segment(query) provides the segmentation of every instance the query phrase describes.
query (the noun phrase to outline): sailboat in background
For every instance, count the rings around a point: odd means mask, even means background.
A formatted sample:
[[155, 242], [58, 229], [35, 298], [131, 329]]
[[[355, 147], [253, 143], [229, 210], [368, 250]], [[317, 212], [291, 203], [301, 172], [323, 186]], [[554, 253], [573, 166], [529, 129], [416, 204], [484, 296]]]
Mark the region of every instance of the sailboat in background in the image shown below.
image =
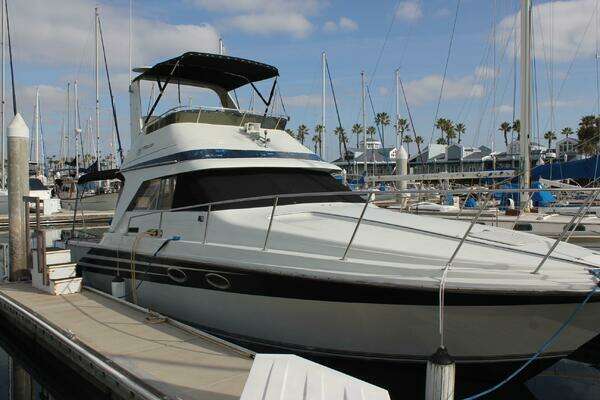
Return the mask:
[[99, 88], [99, 49], [101, 37], [99, 13], [96, 7], [94, 12], [95, 50], [95, 65], [94, 69], [95, 81], [95, 144], [94, 149], [95, 155], [93, 163], [85, 168], [81, 168], [81, 162], [84, 157], [82, 131], [80, 124], [79, 104], [77, 98], [77, 82], [75, 86], [75, 175], [61, 179], [56, 180], [58, 196], [61, 198], [61, 207], [68, 210], [101, 211], [114, 210], [116, 205], [121, 185], [120, 181], [113, 179], [107, 179], [103, 175], [112, 176], [112, 172], [108, 170], [102, 171], [102, 161], [100, 155], [100, 111]]

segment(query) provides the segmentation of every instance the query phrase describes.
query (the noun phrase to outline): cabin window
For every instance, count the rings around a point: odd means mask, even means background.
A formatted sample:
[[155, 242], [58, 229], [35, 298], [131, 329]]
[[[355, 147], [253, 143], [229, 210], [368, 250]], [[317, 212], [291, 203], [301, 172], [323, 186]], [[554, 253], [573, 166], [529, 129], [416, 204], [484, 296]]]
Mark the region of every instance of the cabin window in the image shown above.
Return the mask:
[[581, 224], [576, 225], [574, 224], [573, 224], [568, 227], [569, 232], [570, 231], [580, 232], [585, 231], [586, 231], [586, 229], [585, 225]]
[[528, 223], [516, 223], [513, 229], [517, 231], [532, 231], [533, 229], [532, 225]]
[[[288, 168], [228, 168], [224, 169], [197, 171], [181, 174], [177, 178], [177, 184], [173, 201], [173, 208], [185, 207], [200, 204], [253, 197], [270, 196], [281, 194], [295, 194], [323, 192], [344, 192], [350, 190], [325, 171]], [[347, 195], [308, 196], [285, 198], [280, 198], [277, 204], [282, 205], [302, 203], [329, 202], [365, 202], [359, 196]], [[274, 199], [266, 199], [226, 204], [213, 206], [212, 210], [271, 206]]]
[[164, 210], [172, 208], [173, 200], [176, 184], [176, 176], [171, 176], [169, 177], [159, 178], [146, 181], [141, 185], [137, 192], [128, 209], [128, 211], [139, 210]]

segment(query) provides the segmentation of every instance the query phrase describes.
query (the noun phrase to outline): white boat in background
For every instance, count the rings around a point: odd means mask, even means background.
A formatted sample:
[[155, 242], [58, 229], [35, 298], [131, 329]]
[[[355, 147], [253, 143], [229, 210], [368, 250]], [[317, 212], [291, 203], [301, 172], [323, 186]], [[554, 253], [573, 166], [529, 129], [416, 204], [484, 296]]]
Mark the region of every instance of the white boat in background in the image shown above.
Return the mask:
[[[600, 255], [572, 244], [559, 243], [538, 273], [532, 273], [545, 257], [554, 241], [538, 236], [490, 226], [474, 225], [466, 237], [469, 223], [398, 212], [369, 205], [330, 175], [340, 168], [325, 162], [284, 131], [287, 118], [240, 110], [227, 92], [243, 85], [279, 76], [275, 67], [240, 58], [199, 53], [187, 53], [144, 70], [131, 84], [131, 148], [122, 167], [124, 185], [111, 226], [99, 242], [71, 240], [85, 284], [110, 293], [113, 280], [125, 279], [128, 298], [139, 304], [250, 347], [349, 360], [372, 360], [403, 363], [424, 363], [439, 346], [439, 290], [443, 279], [445, 288], [445, 344], [459, 366], [475, 365], [482, 372], [488, 365], [498, 374], [498, 366], [526, 361], [552, 335], [598, 283], [591, 271], [600, 267]], [[147, 116], [141, 115], [140, 84], [145, 81], [178, 84], [211, 89], [221, 100], [222, 108], [171, 108], [152, 118], [158, 99]], [[544, 350], [539, 360], [550, 363], [564, 357], [600, 333], [600, 295], [595, 295], [550, 348]], [[446, 276], [444, 271], [457, 247], [458, 251]]]
[[[61, 210], [60, 204], [60, 200], [52, 197], [52, 190], [45, 186], [39, 178], [29, 178], [29, 185], [30, 189], [29, 194], [30, 197], [36, 197], [42, 200], [42, 215], [50, 215]], [[0, 214], [8, 215], [8, 189], [0, 189]]]

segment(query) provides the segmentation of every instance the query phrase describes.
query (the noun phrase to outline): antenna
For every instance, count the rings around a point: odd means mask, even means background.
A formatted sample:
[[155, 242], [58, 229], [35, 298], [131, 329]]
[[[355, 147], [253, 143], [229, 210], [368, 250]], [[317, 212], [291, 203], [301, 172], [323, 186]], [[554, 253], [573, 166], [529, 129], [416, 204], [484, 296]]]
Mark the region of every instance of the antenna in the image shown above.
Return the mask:
[[129, 80], [129, 84], [131, 84], [132, 76], [132, 59], [133, 37], [133, 0], [129, 0], [129, 55], [129, 67], [128, 72]]
[[321, 158], [324, 158], [324, 152], [325, 148], [324, 144], [325, 124], [325, 108], [326, 110], [325, 104], [326, 98], [325, 100], [326, 94], [326, 53], [322, 51], [322, 56], [321, 60], [322, 64], [322, 89], [321, 104], [322, 108], [321, 119], [321, 132], [319, 133], [320, 137], [319, 144], [319, 151]]
[[96, 139], [96, 146], [95, 150], [96, 156], [96, 160], [98, 164], [98, 170], [99, 168], [99, 156], [100, 126], [100, 113], [99, 90], [99, 44], [98, 35], [99, 13], [98, 7], [96, 7], [94, 16], [95, 30], [95, 93], [96, 97], [95, 106], [96, 117], [95, 121]]

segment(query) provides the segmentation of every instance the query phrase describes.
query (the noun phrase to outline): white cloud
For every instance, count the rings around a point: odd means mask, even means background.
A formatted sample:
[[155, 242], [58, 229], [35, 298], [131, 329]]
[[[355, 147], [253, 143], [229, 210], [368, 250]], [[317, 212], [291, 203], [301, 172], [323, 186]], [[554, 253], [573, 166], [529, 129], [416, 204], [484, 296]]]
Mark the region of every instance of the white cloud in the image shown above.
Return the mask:
[[[441, 75], [429, 75], [423, 78], [409, 82], [405, 85], [407, 97], [410, 102], [417, 105], [425, 103], [434, 100], [438, 98], [442, 80]], [[446, 78], [444, 87], [443, 100], [455, 99], [459, 99], [471, 97], [482, 97], [484, 93], [484, 89], [482, 85], [475, 83], [473, 76], [468, 76], [457, 79]]]
[[[581, 41], [581, 45], [577, 57], [584, 58], [595, 55], [595, 48], [594, 21], [591, 20], [595, 14], [596, 0], [573, 0], [571, 1], [556, 1], [539, 3], [534, 6], [532, 26], [539, 45], [535, 46], [534, 51], [535, 57], [556, 62], [563, 62], [570, 61]], [[499, 24], [497, 40], [500, 43], [505, 43], [508, 37], [512, 35], [516, 17], [516, 35], [511, 38], [520, 37], [520, 13], [505, 17]], [[584, 38], [584, 34], [590, 20], [591, 24]], [[553, 31], [549, 30], [552, 22]], [[552, 48], [549, 47], [552, 42]]]
[[327, 32], [333, 32], [337, 30], [338, 28], [338, 27], [335, 21], [326, 21], [323, 27], [323, 30]]
[[316, 14], [325, 6], [326, 2], [315, 0], [229, 0], [225, 1], [219, 0], [187, 0], [201, 8], [214, 12], [233, 14], [220, 20], [219, 24], [225, 28], [239, 30], [247, 33], [265, 35], [285, 33], [298, 38], [307, 36], [313, 29], [313, 24], [309, 21], [308, 17]]
[[475, 70], [475, 77], [481, 79], [493, 79], [494, 77], [498, 77], [500, 72], [498, 68], [495, 71], [493, 67], [485, 66], [478, 66]]
[[513, 112], [513, 107], [510, 105], [504, 104], [496, 107], [494, 111], [501, 114], [508, 114]]
[[389, 91], [387, 87], [383, 86], [379, 86], [378, 89], [378, 94], [381, 96], [387, 96], [389, 93]]
[[342, 16], [339, 21], [339, 25], [340, 29], [348, 31], [354, 31], [358, 29], [358, 23], [355, 21], [347, 17]]
[[[51, 6], [46, 0], [22, 0], [12, 3], [13, 37], [16, 58], [30, 63], [56, 66], [81, 64], [85, 67], [91, 65], [93, 54], [93, 12], [96, 2], [89, 0], [53, 0]], [[174, 56], [184, 51], [217, 51], [219, 35], [215, 28], [207, 24], [171, 24], [158, 20], [139, 17], [134, 19], [134, 62], [139, 65], [151, 63], [162, 58]], [[127, 9], [105, 4], [100, 9], [103, 30], [110, 66], [114, 68], [126, 68], [128, 64], [128, 13]]]
[[311, 31], [313, 27], [311, 22], [304, 16], [298, 13], [280, 14], [263, 13], [261, 14], [248, 14], [238, 15], [227, 18], [226, 26], [238, 29], [247, 33], [262, 35], [268, 35], [276, 33], [285, 33], [299, 38], [307, 36]]
[[188, 0], [192, 3], [207, 10], [217, 12], [240, 13], [267, 12], [270, 10], [277, 10], [278, 13], [291, 12], [300, 12], [306, 14], [313, 14], [321, 8], [324, 2], [317, 0], [225, 0]]
[[338, 22], [330, 20], [325, 22], [323, 29], [326, 32], [347, 31], [354, 31], [358, 29], [358, 24], [353, 20], [347, 17], [341, 16]]
[[416, 0], [408, 0], [400, 2], [396, 11], [396, 16], [401, 19], [405, 20], [412, 21], [420, 19], [424, 15], [421, 8], [420, 1]]

